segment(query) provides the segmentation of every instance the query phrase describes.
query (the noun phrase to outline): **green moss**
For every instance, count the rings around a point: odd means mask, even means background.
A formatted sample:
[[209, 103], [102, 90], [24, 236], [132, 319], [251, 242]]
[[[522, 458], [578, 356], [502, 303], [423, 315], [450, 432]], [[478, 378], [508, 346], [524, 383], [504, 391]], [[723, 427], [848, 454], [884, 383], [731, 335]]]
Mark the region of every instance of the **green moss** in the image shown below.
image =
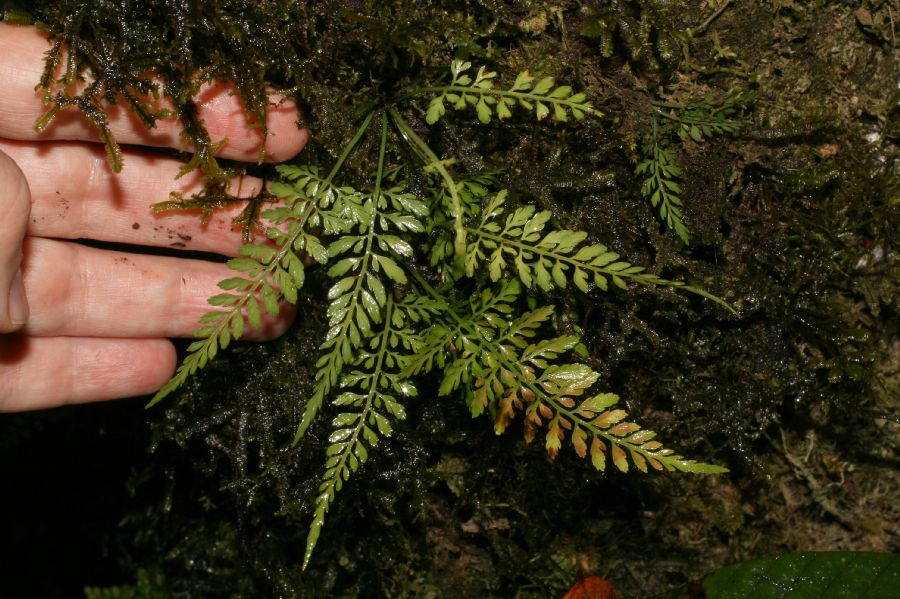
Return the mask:
[[[124, 525], [136, 535], [135, 563], [157, 568], [182, 596], [425, 595], [459, 588], [474, 596], [560, 596], [573, 579], [579, 555], [634, 596], [646, 596], [702, 573], [704, 561], [721, 563], [766, 549], [773, 532], [750, 513], [784, 513], [767, 476], [786, 476], [779, 451], [768, 442], [779, 426], [798, 435], [815, 427], [823, 444], [860, 464], [892, 433], [874, 427], [874, 419], [891, 411], [882, 388], [892, 339], [897, 337], [898, 141], [895, 81], [885, 40], [854, 21], [855, 2], [821, 2], [822, 17], [783, 3], [759, 3], [750, 10], [727, 9], [711, 26], [752, 72], [750, 77], [721, 70], [708, 37], [682, 38], [691, 60], [662, 46], [693, 22], [689, 12], [648, 2], [558, 2], [556, 11], [531, 2], [147, 2], [138, 7], [99, 2], [41, 2], [33, 13], [61, 42], [78, 40], [75, 72], [88, 68], [101, 79], [94, 96], [54, 99], [83, 109], [103, 131], [101, 99], [124, 101], [123, 91], [143, 95], [155, 84], [146, 74], [152, 68], [194, 141], [211, 148], [190, 102], [190, 93], [212, 76], [232, 81], [260, 123], [267, 107], [264, 84], [285, 86], [299, 97], [313, 140], [299, 160], [317, 164], [335, 156], [351, 134], [358, 109], [373, 101], [390, 101], [399, 88], [436, 79], [453, 57], [470, 58], [516, 73], [526, 67], [568, 77], [591, 92], [604, 117], [583, 127], [548, 131], [525, 121], [505, 123], [487, 132], [474, 118], [426, 135], [433, 149], [454, 150], [471, 173], [501, 167], [501, 178], [519, 199], [552, 211], [558, 224], [579, 228], [660, 274], [678, 273], [734, 303], [740, 319], [664, 289], [631, 289], [616, 296], [551, 294], [546, 300], [560, 306], [560, 327], [582, 332], [591, 365], [648, 423], [696, 454], [718, 456], [739, 472], [731, 483], [596, 478], [573, 458], [549, 465], [540, 450], [510, 438], [496, 439], [486, 422], [472, 422], [463, 406], [438, 401], [428, 391], [408, 407], [409, 419], [344, 493], [307, 574], [299, 570], [328, 427], [318, 424], [296, 450], [288, 449], [302, 406], [312, 389], [311, 362], [322, 323], [302, 319], [283, 341], [225, 356], [171, 405], [152, 413], [157, 462], [135, 485], [134, 511]], [[633, 172], [656, 101], [696, 98], [748, 87], [757, 99], [742, 137], [680, 144], [678, 153], [690, 247], [662, 227], [642, 198]], [[215, 179], [219, 167], [210, 154], [197, 164]], [[803, 541], [801, 526], [794, 537], [778, 537], [781, 551]], [[309, 297], [322, 297], [326, 282], [312, 276]], [[362, 159], [349, 165], [362, 181], [371, 169]], [[838, 40], [833, 54], [814, 45], [825, 38]], [[299, 313], [322, 313], [310, 299]]]

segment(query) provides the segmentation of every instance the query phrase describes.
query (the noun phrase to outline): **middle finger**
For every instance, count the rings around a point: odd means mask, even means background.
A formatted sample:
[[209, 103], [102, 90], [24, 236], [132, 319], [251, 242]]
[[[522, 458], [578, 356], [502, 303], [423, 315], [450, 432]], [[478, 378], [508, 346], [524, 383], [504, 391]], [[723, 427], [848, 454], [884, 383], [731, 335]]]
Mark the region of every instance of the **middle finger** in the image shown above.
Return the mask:
[[[243, 203], [217, 210], [209, 222], [201, 224], [197, 211], [170, 211], [156, 214], [151, 207], [154, 203], [168, 200], [170, 191], [178, 191], [186, 197], [203, 189], [203, 179], [199, 173], [191, 173], [179, 179], [175, 179], [183, 163], [175, 159], [137, 150], [125, 150], [127, 162], [121, 173], [114, 175], [110, 172], [103, 149], [95, 144], [69, 142], [41, 143], [0, 140], [0, 149], [15, 160], [29, 182], [33, 203], [28, 232], [29, 236], [75, 239], [83, 238], [104, 241], [161, 247], [170, 247], [234, 255], [241, 244], [240, 231], [231, 221], [243, 207]], [[231, 181], [230, 193], [250, 198], [259, 191], [261, 184], [258, 178], [244, 177]]]

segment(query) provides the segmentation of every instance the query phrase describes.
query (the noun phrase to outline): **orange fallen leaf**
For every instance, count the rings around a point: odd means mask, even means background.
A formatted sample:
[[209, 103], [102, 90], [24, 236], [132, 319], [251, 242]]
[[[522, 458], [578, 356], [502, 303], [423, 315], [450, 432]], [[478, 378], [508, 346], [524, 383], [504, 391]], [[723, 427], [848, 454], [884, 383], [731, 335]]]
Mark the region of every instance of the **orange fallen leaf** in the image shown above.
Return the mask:
[[603, 578], [596, 576], [591, 576], [578, 581], [566, 594], [563, 599], [618, 599], [618, 595], [610, 582]]

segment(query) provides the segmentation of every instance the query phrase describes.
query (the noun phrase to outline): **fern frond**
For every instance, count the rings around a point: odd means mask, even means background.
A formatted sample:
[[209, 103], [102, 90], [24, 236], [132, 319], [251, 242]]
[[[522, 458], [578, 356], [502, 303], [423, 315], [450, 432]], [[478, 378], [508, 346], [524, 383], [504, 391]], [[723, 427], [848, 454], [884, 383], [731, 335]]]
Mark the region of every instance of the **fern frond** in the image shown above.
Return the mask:
[[586, 95], [580, 92], [576, 93], [567, 85], [557, 86], [554, 77], [545, 77], [538, 80], [526, 71], [519, 74], [509, 89], [494, 89], [494, 80], [497, 74], [480, 67], [473, 77], [467, 73], [472, 66], [470, 62], [455, 60], [451, 65], [452, 80], [449, 85], [424, 88], [422, 92], [437, 92], [441, 93], [430, 101], [426, 114], [426, 123], [435, 124], [446, 112], [447, 102], [456, 110], [465, 110], [473, 106], [480, 123], [488, 124], [494, 116], [500, 119], [510, 118], [512, 109], [518, 106], [534, 113], [537, 120], [543, 120], [552, 113], [555, 120], [562, 122], [567, 121], [570, 115], [577, 120], [581, 120], [587, 114], [597, 113], [586, 99]]
[[601, 244], [585, 244], [586, 233], [568, 230], [556, 230], [543, 234], [544, 229], [551, 216], [549, 211], [537, 211], [533, 205], [526, 205], [509, 214], [504, 209], [506, 194], [505, 190], [498, 193], [488, 202], [478, 226], [468, 227], [469, 244], [466, 256], [466, 274], [473, 277], [476, 270], [486, 265], [491, 281], [498, 281], [512, 264], [519, 279], [528, 287], [535, 286], [545, 291], [555, 288], [565, 288], [570, 280], [580, 291], [589, 292], [592, 283], [602, 290], [606, 291], [610, 280], [616, 286], [626, 290], [628, 280], [645, 285], [661, 285], [684, 290], [712, 300], [733, 311], [723, 300], [703, 290], [679, 281], [671, 281], [645, 271], [644, 267], [633, 265], [620, 259], [619, 255]]
[[295, 444], [299, 442], [326, 399], [343, 374], [345, 365], [352, 363], [357, 352], [373, 334], [373, 325], [379, 325], [385, 317], [384, 308], [389, 297], [388, 285], [407, 283], [406, 269], [400, 264], [413, 257], [413, 246], [396, 233], [416, 233], [425, 231], [419, 218], [428, 213], [428, 205], [403, 190], [402, 185], [382, 190], [384, 178], [384, 154], [387, 136], [386, 115], [382, 120], [382, 141], [375, 190], [370, 196], [346, 193], [342, 210], [345, 233], [330, 244], [327, 251], [331, 266], [326, 274], [336, 280], [326, 295], [330, 301], [327, 312], [329, 330], [320, 348], [323, 352], [316, 364], [315, 386], [294, 439]]
[[435, 318], [432, 330], [410, 361], [405, 374], [427, 371], [433, 363], [443, 367], [443, 375], [438, 392], [442, 397], [461, 390], [473, 416], [489, 413], [497, 434], [503, 433], [517, 413], [524, 414], [526, 442], [532, 442], [539, 427], [546, 426], [545, 446], [550, 456], [555, 459], [568, 431], [576, 454], [585, 459], [590, 451], [592, 463], [599, 470], [604, 470], [608, 451], [614, 465], [622, 472], [629, 471], [629, 460], [641, 472], [648, 472], [648, 465], [656, 470], [677, 470], [696, 473], [719, 473], [728, 471], [718, 466], [685, 459], [655, 440], [655, 433], [627, 420], [627, 411], [614, 408], [619, 399], [614, 393], [600, 393], [578, 403], [579, 399], [596, 383], [600, 375], [582, 363], [552, 363], [569, 352], [580, 342], [578, 336], [566, 335], [534, 340], [553, 317], [553, 307], [542, 307], [511, 318], [515, 311], [513, 304], [521, 290], [519, 282], [511, 281], [468, 301], [458, 304]]
[[682, 142], [690, 138], [699, 143], [711, 137], [737, 133], [744, 126], [744, 121], [741, 117], [741, 112], [749, 100], [743, 93], [729, 92], [723, 99], [718, 100], [712, 95], [690, 100], [685, 104], [662, 102], [654, 102], [655, 114], [674, 122], [677, 128], [676, 132]]
[[[711, 137], [735, 133], [744, 125], [739, 113], [747, 99], [740, 93], [730, 93], [718, 104], [712, 96], [691, 100], [686, 104], [655, 102], [651, 133], [647, 135], [642, 148], [644, 159], [638, 165], [634, 173], [645, 176], [640, 193], [650, 201], [653, 207], [658, 207], [660, 216], [669, 228], [673, 229], [686, 245], [690, 243], [690, 236], [683, 219], [682, 189], [677, 181], [682, 173], [676, 163], [675, 150], [665, 147], [663, 138], [672, 136], [673, 129], [682, 142], [689, 138], [699, 143]], [[657, 117], [666, 118], [671, 126], [660, 128]]]
[[[548, 433], [561, 441], [561, 432], [572, 427], [570, 435], [574, 449], [580, 457], [585, 458], [588, 451], [587, 443], [590, 439], [590, 454], [592, 463], [597, 470], [604, 471], [606, 463], [607, 448], [610, 448], [612, 463], [623, 473], [629, 470], [628, 457], [639, 471], [648, 473], [647, 465], [658, 471], [667, 470], [703, 474], [727, 473], [729, 469], [719, 466], [687, 459], [662, 445], [656, 438], [656, 433], [642, 428], [639, 424], [625, 420], [628, 413], [621, 409], [613, 409], [619, 400], [617, 395], [610, 393], [602, 393], [593, 396], [574, 407], [572, 398], [566, 395], [554, 396], [548, 401], [552, 415]], [[528, 407], [532, 414], [541, 414], [544, 404], [536, 402]], [[538, 426], [539, 415], [526, 416], [529, 426]], [[549, 386], [545, 380], [541, 386]]]
[[[301, 253], [306, 251], [322, 263], [327, 262], [327, 254], [318, 239], [305, 230], [320, 226], [327, 211], [315, 209], [318, 204], [324, 204], [321, 188], [306, 199], [307, 188], [291, 189], [286, 185], [276, 183], [270, 188], [274, 194], [284, 193], [285, 207], [265, 211], [263, 215], [287, 230], [275, 226], [267, 228], [267, 236], [276, 246], [246, 244], [239, 251], [245, 257], [230, 261], [228, 265], [239, 272], [247, 272], [249, 276], [229, 278], [219, 284], [224, 290], [241, 289], [241, 294], [222, 294], [209, 298], [209, 303], [227, 308], [226, 310], [210, 312], [201, 317], [201, 324], [208, 324], [196, 332], [194, 336], [203, 338], [189, 345], [187, 355], [173, 377], [156, 393], [146, 407], [151, 407], [180, 387], [192, 375], [200, 369], [233, 339], [239, 339], [243, 332], [243, 313], [252, 326], [258, 326], [261, 316], [257, 292], [263, 300], [266, 310], [277, 315], [279, 293], [288, 301], [296, 303], [298, 291], [306, 280]], [[368, 128], [374, 115], [368, 114], [324, 182], [329, 185]], [[283, 167], [286, 178], [291, 176], [291, 167]]]
[[298, 202], [290, 210], [278, 215], [287, 223], [286, 232], [274, 226], [268, 229], [268, 237], [274, 240], [275, 246], [260, 244], [246, 244], [240, 250], [241, 256], [228, 261], [227, 266], [241, 275], [221, 280], [218, 285], [225, 293], [212, 296], [207, 302], [224, 309], [205, 313], [199, 321], [203, 325], [194, 335], [201, 338], [189, 345], [187, 355], [172, 378], [156, 393], [146, 407], [153, 406], [181, 386], [192, 375], [234, 340], [240, 339], [244, 331], [244, 318], [251, 327], [261, 326], [263, 309], [274, 318], [280, 313], [280, 297], [296, 304], [299, 290], [305, 282], [305, 269], [299, 253], [307, 250], [324, 260], [328, 259], [318, 248], [320, 244], [316, 238], [305, 231], [306, 227], [317, 222], [310, 203]]
[[420, 314], [414, 300], [411, 304], [395, 303], [392, 296], [387, 296], [381, 327], [371, 338], [366, 349], [354, 357], [353, 364], [358, 369], [344, 375], [341, 382], [342, 391], [332, 403], [344, 410], [334, 417], [326, 455], [325, 470], [316, 500], [313, 519], [308, 533], [303, 563], [305, 569], [313, 552], [330, 506], [345, 482], [368, 459], [369, 449], [375, 447], [381, 437], [388, 437], [394, 432], [389, 418], [404, 420], [406, 415], [400, 397], [414, 397], [418, 394], [415, 386], [400, 374], [410, 356], [416, 354], [419, 344], [418, 336], [407, 326], [411, 312]]
[[660, 216], [666, 223], [669, 228], [673, 229], [686, 245], [690, 243], [690, 236], [683, 219], [682, 209], [683, 203], [680, 197], [682, 190], [677, 181], [682, 172], [676, 163], [676, 156], [673, 150], [661, 147], [655, 136], [653, 141], [643, 149], [646, 157], [636, 168], [635, 173], [639, 175], [646, 175], [640, 191], [642, 195], [650, 200], [652, 207], [658, 207]]

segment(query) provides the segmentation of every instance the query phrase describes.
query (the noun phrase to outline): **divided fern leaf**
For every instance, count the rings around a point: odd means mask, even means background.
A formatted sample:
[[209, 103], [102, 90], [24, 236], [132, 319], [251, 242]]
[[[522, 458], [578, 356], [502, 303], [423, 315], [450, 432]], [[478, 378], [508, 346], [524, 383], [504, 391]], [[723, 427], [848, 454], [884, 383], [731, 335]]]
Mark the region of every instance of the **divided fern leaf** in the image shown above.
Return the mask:
[[[690, 235], [683, 218], [682, 188], [678, 182], [681, 172], [677, 164], [676, 152], [666, 145], [666, 139], [677, 137], [682, 142], [692, 140], [699, 143], [712, 137], [737, 133], [743, 125], [740, 112], [747, 99], [743, 94], [730, 93], [719, 103], [711, 96], [691, 100], [685, 104], [665, 102], [654, 102], [654, 114], [651, 119], [651, 130], [645, 138], [642, 148], [644, 159], [636, 166], [635, 173], [644, 177], [640, 193], [650, 201], [652, 206], [659, 209], [660, 216], [669, 228], [673, 230], [686, 245], [690, 243]], [[663, 119], [669, 126], [661, 125], [658, 119]]]
[[220, 280], [218, 286], [226, 292], [210, 297], [207, 302], [222, 309], [205, 313], [200, 320], [202, 326], [194, 335], [199, 338], [187, 347], [188, 353], [172, 378], [154, 395], [147, 407], [153, 406], [184, 384], [188, 378], [215, 356], [220, 349], [225, 349], [231, 341], [240, 339], [244, 332], [244, 321], [256, 329], [262, 325], [263, 311], [275, 318], [280, 312], [280, 298], [296, 303], [299, 290], [305, 282], [305, 269], [299, 253], [308, 249], [315, 253], [316, 239], [304, 232], [307, 226], [316, 224], [318, 220], [309, 203], [298, 203], [291, 208], [275, 213], [286, 230], [273, 226], [268, 229], [267, 236], [275, 242], [274, 246], [262, 244], [246, 244], [240, 248], [241, 257], [228, 260], [227, 266], [241, 275]]
[[[451, 157], [438, 156], [403, 105], [421, 92], [438, 93], [427, 108], [426, 121], [434, 124], [450, 106], [456, 109], [472, 108], [482, 123], [509, 117], [516, 106], [543, 120], [565, 121], [598, 114], [581, 94], [549, 77], [538, 79], [523, 71], [507, 89], [495, 87], [496, 73], [455, 60], [450, 85], [415, 90], [388, 105], [370, 104], [354, 134], [326, 176], [314, 165], [281, 165], [267, 192], [283, 202], [258, 213], [268, 224], [264, 243], [246, 243], [228, 265], [235, 274], [219, 283], [223, 292], [208, 299], [216, 309], [203, 316], [197, 336], [175, 376], [152, 400], [151, 405], [165, 397], [251, 326], [259, 328], [265, 315], [278, 316], [282, 300], [297, 304], [310, 258], [319, 265], [312, 275], [327, 281], [324, 339], [320, 342], [313, 391], [305, 402], [293, 442], [296, 446], [322, 410], [332, 412], [324, 467], [302, 562], [307, 567], [329, 510], [345, 483], [368, 459], [371, 451], [406, 414], [404, 399], [417, 396], [417, 382], [433, 373], [437, 396], [460, 397], [473, 416], [489, 416], [498, 435], [522, 417], [525, 440], [531, 443], [541, 431], [546, 450], [554, 459], [568, 438], [576, 454], [603, 471], [610, 462], [620, 471], [676, 470], [700, 473], [724, 472], [723, 468], [684, 458], [661, 444], [654, 433], [629, 420], [614, 393], [595, 391], [599, 374], [573, 356], [582, 345], [579, 336], [557, 333], [553, 306], [540, 304], [540, 293], [570, 287], [584, 293], [632, 284], [667, 286], [699, 295], [731, 309], [724, 301], [686, 282], [666, 279], [628, 261], [601, 243], [590, 243], [585, 232], [554, 227], [552, 214], [529, 204], [517, 205], [506, 190], [497, 189], [497, 171], [468, 173]], [[637, 171], [648, 178], [643, 191], [685, 242], [689, 241], [681, 217], [677, 167], [674, 152], [662, 146], [654, 132], [652, 149]], [[693, 122], [702, 137], [729, 128], [697, 118]], [[342, 165], [360, 147], [364, 155], [346, 173]], [[401, 163], [410, 154], [421, 161], [417, 166]], [[377, 144], [377, 164], [370, 165]]]
[[681, 174], [681, 170], [675, 163], [676, 158], [673, 150], [661, 147], [657, 141], [653, 141], [645, 151], [648, 157], [637, 166], [635, 173], [639, 175], [646, 175], [640, 191], [643, 195], [650, 200], [652, 207], [659, 207], [659, 214], [669, 228], [673, 229], [686, 245], [690, 243], [690, 236], [683, 219], [682, 207], [683, 203], [680, 197], [682, 189], [677, 181]]
[[388, 296], [384, 308], [384, 318], [380, 321], [382, 325], [372, 336], [365, 349], [354, 358], [352, 363], [355, 369], [343, 375], [339, 393], [331, 403], [341, 410], [332, 420], [332, 429], [326, 454], [325, 470], [316, 499], [313, 519], [308, 533], [303, 564], [305, 569], [313, 552], [330, 506], [345, 482], [368, 458], [370, 449], [377, 445], [381, 437], [389, 437], [393, 431], [391, 419], [402, 420], [407, 416], [401, 399], [418, 395], [416, 388], [409, 380], [399, 375], [409, 357], [417, 351], [419, 342], [412, 329], [407, 326], [410, 320], [408, 307]]
[[570, 281], [579, 291], [588, 292], [592, 284], [602, 290], [607, 290], [610, 281], [617, 287], [625, 289], [629, 280], [639, 284], [667, 286], [684, 290], [714, 301], [732, 311], [727, 303], [703, 290], [680, 281], [672, 281], [647, 272], [644, 267], [631, 264], [601, 244], [585, 244], [586, 233], [563, 229], [543, 232], [552, 214], [548, 211], [537, 211], [533, 205], [525, 205], [508, 214], [505, 209], [506, 191], [500, 191], [489, 200], [478, 225], [466, 229], [471, 240], [466, 253], [466, 275], [471, 276], [486, 263], [491, 281], [499, 281], [511, 264], [519, 279], [528, 287], [535, 286], [544, 291], [566, 287]]
[[619, 471], [627, 472], [631, 463], [641, 472], [648, 473], [648, 465], [655, 470], [677, 470], [696, 473], [719, 473], [728, 471], [718, 466], [685, 459], [655, 440], [655, 433], [627, 420], [627, 411], [615, 408], [619, 397], [611, 393], [596, 394], [578, 403], [579, 399], [598, 381], [600, 375], [582, 363], [558, 362], [579, 343], [579, 338], [571, 335], [537, 338], [553, 317], [553, 307], [546, 306], [512, 317], [516, 312], [515, 303], [523, 288], [518, 281], [509, 279], [467, 301], [458, 303], [434, 318], [431, 328], [416, 355], [410, 359], [405, 375], [418, 374], [439, 365], [443, 371], [438, 393], [443, 396], [461, 392], [473, 416], [489, 414], [497, 434], [502, 434], [518, 413], [524, 416], [525, 442], [533, 442], [540, 427], [546, 427], [545, 446], [551, 458], [556, 457], [568, 432], [576, 454], [585, 459], [589, 453], [595, 469], [605, 470], [608, 455]]
[[430, 103], [426, 113], [427, 124], [434, 124], [445, 114], [447, 104], [458, 110], [474, 109], [479, 121], [484, 124], [490, 123], [493, 118], [505, 119], [512, 116], [512, 110], [519, 107], [533, 113], [538, 121], [552, 115], [556, 121], [567, 121], [570, 115], [579, 121], [587, 114], [596, 113], [582, 92], [576, 92], [568, 85], [557, 86], [554, 77], [535, 78], [526, 71], [519, 74], [508, 89], [498, 89], [493, 86], [497, 73], [488, 71], [483, 65], [473, 76], [469, 73], [472, 63], [456, 60], [451, 65], [452, 80], [449, 85], [427, 88], [422, 91], [441, 92]]

